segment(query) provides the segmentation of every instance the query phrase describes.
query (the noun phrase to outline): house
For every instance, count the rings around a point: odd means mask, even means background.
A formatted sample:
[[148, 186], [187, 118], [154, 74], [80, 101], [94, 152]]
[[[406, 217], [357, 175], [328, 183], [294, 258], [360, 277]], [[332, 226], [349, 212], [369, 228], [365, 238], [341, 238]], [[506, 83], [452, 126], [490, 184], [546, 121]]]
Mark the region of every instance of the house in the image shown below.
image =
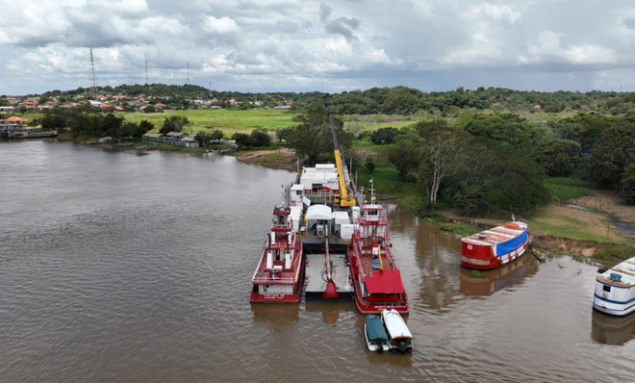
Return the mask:
[[179, 145], [179, 141], [184, 137], [188, 135], [187, 134], [182, 132], [170, 132], [163, 137], [163, 142], [167, 144], [178, 145]]
[[195, 136], [191, 135], [184, 135], [179, 142], [179, 146], [190, 147], [199, 147], [200, 143], [195, 139]]
[[142, 142], [147, 143], [158, 144], [163, 143], [164, 136], [162, 134], [158, 133], [145, 133], [142, 137]]

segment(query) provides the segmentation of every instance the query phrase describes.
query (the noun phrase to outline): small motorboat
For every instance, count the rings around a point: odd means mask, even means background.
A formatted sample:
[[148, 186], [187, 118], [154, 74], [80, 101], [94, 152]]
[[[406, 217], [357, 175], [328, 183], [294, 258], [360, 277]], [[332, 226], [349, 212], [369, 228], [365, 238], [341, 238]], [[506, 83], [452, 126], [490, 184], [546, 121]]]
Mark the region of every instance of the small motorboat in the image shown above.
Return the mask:
[[532, 245], [532, 252], [537, 259], [541, 262], [546, 262], [547, 258], [540, 252], [535, 248]]
[[380, 317], [376, 315], [368, 315], [366, 318], [366, 322], [364, 328], [364, 332], [368, 349], [373, 352], [377, 351], [379, 353], [390, 350], [390, 347], [387, 333]]
[[382, 313], [382, 318], [390, 343], [390, 349], [394, 354], [398, 351], [402, 354], [406, 352], [412, 352], [412, 335], [403, 319], [399, 313], [399, 312], [393, 309], [385, 309]]

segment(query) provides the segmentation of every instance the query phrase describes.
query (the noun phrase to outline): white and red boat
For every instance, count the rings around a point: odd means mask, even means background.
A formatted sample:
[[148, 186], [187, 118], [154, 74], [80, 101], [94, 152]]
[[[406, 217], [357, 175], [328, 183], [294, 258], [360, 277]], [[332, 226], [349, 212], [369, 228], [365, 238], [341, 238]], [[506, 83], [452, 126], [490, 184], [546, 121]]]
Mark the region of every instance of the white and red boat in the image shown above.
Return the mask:
[[529, 242], [527, 224], [522, 222], [510, 222], [500, 226], [498, 226], [468, 237], [462, 238], [462, 251], [461, 264], [466, 267], [474, 269], [492, 269], [509, 263], [521, 257], [527, 249]]
[[351, 273], [355, 289], [355, 301], [360, 312], [367, 314], [380, 314], [386, 309], [393, 309], [401, 313], [407, 313], [409, 309], [407, 294], [402, 282], [400, 271], [391, 251], [389, 231], [383, 205], [377, 202], [371, 192], [371, 201], [362, 203], [361, 208], [361, 214], [356, 223], [358, 227], [354, 232], [349, 249], [349, 253]]
[[[261, 258], [252, 278], [253, 285], [250, 299], [251, 303], [296, 303], [301, 301], [304, 278], [304, 264], [301, 240], [297, 234], [297, 227], [300, 213], [288, 206], [275, 206], [273, 213], [273, 220], [271, 229], [264, 246]], [[292, 214], [298, 215], [295, 223]]]

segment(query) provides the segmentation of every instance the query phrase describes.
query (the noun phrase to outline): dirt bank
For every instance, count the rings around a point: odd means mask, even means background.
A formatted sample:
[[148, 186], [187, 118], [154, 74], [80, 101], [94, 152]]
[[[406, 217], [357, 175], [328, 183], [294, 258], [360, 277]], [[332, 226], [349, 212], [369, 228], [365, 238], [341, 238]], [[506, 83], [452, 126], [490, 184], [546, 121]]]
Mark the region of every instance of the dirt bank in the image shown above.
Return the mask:
[[274, 169], [284, 169], [292, 171], [297, 168], [297, 158], [294, 150], [286, 148], [282, 148], [275, 150], [270, 150], [252, 151], [241, 154], [236, 157], [238, 161], [262, 166]]

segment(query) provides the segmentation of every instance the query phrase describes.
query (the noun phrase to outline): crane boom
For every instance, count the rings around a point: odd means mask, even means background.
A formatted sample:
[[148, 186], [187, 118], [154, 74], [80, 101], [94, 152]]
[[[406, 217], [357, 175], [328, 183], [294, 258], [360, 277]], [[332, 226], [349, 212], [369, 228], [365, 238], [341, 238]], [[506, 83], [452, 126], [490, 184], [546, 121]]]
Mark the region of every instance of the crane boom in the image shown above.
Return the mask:
[[334, 202], [336, 203], [340, 203], [340, 206], [345, 207], [355, 206], [355, 199], [349, 196], [345, 181], [342, 158], [336, 135], [334, 120], [331, 109], [330, 95], [326, 93], [326, 101], [328, 112], [334, 147], [334, 152], [339, 181], [340, 195], [335, 197]]

